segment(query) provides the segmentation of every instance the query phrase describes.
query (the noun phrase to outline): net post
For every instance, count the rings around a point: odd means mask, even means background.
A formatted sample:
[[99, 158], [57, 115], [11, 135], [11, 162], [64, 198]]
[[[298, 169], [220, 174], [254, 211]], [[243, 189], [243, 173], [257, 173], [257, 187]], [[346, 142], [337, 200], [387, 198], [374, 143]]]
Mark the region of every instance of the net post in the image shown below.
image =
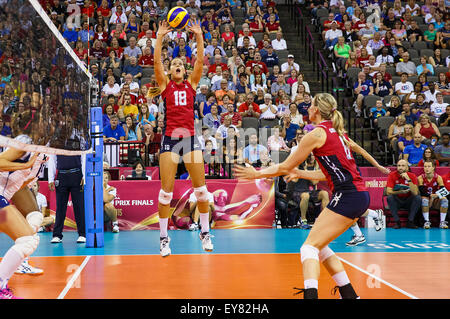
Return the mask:
[[91, 113], [91, 133], [92, 145], [94, 152], [86, 155], [86, 167], [85, 206], [86, 236], [86, 247], [91, 248], [97, 248], [104, 247], [104, 228], [103, 205], [103, 137], [102, 112], [101, 107], [93, 107], [90, 109]]

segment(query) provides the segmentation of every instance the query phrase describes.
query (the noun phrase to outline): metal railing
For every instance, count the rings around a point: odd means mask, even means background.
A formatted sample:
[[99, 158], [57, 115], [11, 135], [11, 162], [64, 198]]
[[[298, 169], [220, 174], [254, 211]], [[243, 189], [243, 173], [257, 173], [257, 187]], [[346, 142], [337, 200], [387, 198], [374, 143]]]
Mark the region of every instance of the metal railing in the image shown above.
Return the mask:
[[159, 149], [158, 146], [161, 144], [156, 142], [150, 142], [147, 146], [144, 142], [138, 141], [118, 141], [116, 142], [104, 142], [104, 151], [105, 159], [111, 167], [126, 166], [130, 166], [134, 164], [137, 160], [141, 160], [145, 166], [155, 166], [157, 163], [157, 159], [153, 151]]

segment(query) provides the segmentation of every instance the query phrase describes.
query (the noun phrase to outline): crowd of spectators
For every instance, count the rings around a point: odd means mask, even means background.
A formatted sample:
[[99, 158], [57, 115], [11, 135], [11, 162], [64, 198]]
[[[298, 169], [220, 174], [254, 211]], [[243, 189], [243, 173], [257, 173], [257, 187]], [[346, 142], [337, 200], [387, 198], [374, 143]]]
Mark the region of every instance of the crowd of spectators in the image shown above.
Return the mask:
[[[450, 55], [450, 19], [448, 2], [443, 0], [419, 2], [415, 0], [402, 1], [350, 1], [337, 0], [329, 2], [319, 1], [312, 1], [305, 3], [311, 10], [315, 22], [320, 27], [325, 50], [327, 50], [339, 77], [347, 80], [345, 84], [352, 90], [353, 108], [357, 117], [369, 119], [373, 128], [378, 129], [391, 147], [395, 163], [398, 158], [408, 159], [409, 165], [418, 165], [417, 157], [422, 157], [425, 145], [434, 149], [439, 144], [443, 144], [442, 133], [449, 132], [448, 117], [450, 113]], [[444, 153], [440, 153], [441, 159], [450, 157], [449, 150], [444, 146]], [[404, 132], [408, 124], [413, 126], [412, 132]], [[408, 152], [412, 147], [417, 156], [411, 156]], [[443, 159], [442, 164], [446, 165], [447, 161]], [[417, 140], [416, 147], [411, 146]]]

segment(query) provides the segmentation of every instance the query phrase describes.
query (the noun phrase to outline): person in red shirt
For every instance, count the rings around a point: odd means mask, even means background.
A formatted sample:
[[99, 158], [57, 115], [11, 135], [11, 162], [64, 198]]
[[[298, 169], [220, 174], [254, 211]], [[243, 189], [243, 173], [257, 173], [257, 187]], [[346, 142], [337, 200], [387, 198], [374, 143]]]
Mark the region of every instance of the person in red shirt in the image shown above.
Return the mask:
[[235, 108], [233, 103], [228, 103], [226, 106], [224, 103], [224, 107], [226, 107], [228, 112], [224, 113], [221, 114], [221, 124], [223, 124], [223, 121], [225, 117], [230, 116], [232, 117], [232, 125], [233, 125], [238, 128], [240, 128], [242, 125], [242, 118], [240, 114], [241, 113], [235, 112]]
[[409, 212], [407, 226], [409, 228], [418, 228], [414, 223], [415, 216], [421, 206], [421, 198], [419, 194], [417, 175], [409, 171], [408, 161], [402, 159], [397, 162], [397, 169], [389, 174], [386, 187], [387, 199], [391, 214], [392, 214], [396, 223], [394, 226], [395, 229], [401, 228], [400, 221], [398, 214], [398, 210], [401, 208], [407, 209]]
[[144, 124], [144, 133], [142, 141], [148, 148], [147, 154], [145, 151], [141, 152], [142, 159], [145, 164], [146, 158], [144, 157], [148, 156], [148, 163], [152, 166], [156, 166], [159, 162], [160, 149], [162, 134], [154, 132], [153, 127], [149, 124]]
[[101, 15], [105, 18], [110, 18], [112, 13], [111, 9], [109, 8], [108, 1], [106, 0], [102, 0], [102, 2], [100, 6], [98, 7], [97, 11], [97, 15]]
[[216, 68], [217, 66], [221, 66], [222, 67], [222, 71], [226, 70], [230, 70], [229, 69], [226, 63], [222, 63], [222, 56], [219, 55], [215, 55], [214, 58], [214, 64], [211, 64], [208, 70], [208, 73], [216, 73]]
[[261, 112], [259, 106], [254, 101], [254, 97], [253, 93], [249, 93], [247, 96], [246, 101], [240, 105], [239, 110], [238, 110], [242, 118], [243, 117], [254, 117], [258, 119], [259, 119]]
[[148, 68], [153, 67], [154, 63], [154, 57], [151, 53], [151, 49], [148, 45], [143, 51], [144, 51], [142, 56], [139, 59], [139, 65], [143, 68]]
[[448, 201], [446, 197], [440, 198], [436, 192], [444, 186], [445, 188], [443, 178], [435, 172], [435, 164], [433, 160], [428, 160], [424, 162], [424, 173], [419, 176], [418, 179], [419, 190], [422, 197], [422, 213], [425, 221], [424, 224], [424, 229], [428, 229], [432, 226], [429, 220], [429, 215], [430, 207], [435, 209], [439, 209], [440, 213], [440, 229], [448, 229], [446, 218], [448, 207]]
[[102, 110], [103, 108], [103, 113], [105, 113], [105, 110], [106, 106], [111, 104], [113, 107], [114, 113], [117, 113], [119, 109], [119, 105], [116, 103], [115, 98], [113, 94], [109, 94], [107, 98], [107, 102], [103, 105]]
[[90, 19], [94, 18], [95, 8], [96, 6], [89, 1], [91, 0], [86, 0], [84, 1], [84, 5], [81, 9], [82, 16], [83, 15], [88, 16]]
[[267, 33], [271, 33], [282, 32], [282, 30], [278, 21], [276, 21], [276, 17], [275, 14], [270, 14], [269, 19], [269, 20], [265, 25], [265, 30]]
[[253, 68], [255, 65], [259, 65], [262, 72], [263, 73], [267, 76], [269, 75], [269, 72], [267, 67], [265, 63], [261, 61], [262, 59], [260, 52], [255, 52], [253, 61], [252, 59], [246, 62], [246, 68], [247, 74], [251, 75], [253, 70]]

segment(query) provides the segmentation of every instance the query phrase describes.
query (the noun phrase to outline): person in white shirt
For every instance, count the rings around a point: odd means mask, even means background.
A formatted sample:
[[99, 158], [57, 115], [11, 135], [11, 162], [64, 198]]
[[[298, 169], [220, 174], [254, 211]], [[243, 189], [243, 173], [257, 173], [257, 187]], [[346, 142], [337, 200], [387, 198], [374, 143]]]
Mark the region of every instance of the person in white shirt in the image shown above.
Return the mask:
[[367, 36], [363, 36], [361, 39], [361, 44], [360, 49], [362, 48], [366, 48], [367, 52], [369, 55], [373, 55], [373, 51], [371, 47], [369, 45], [369, 38]]
[[121, 5], [116, 6], [118, 7], [114, 7], [115, 9], [110, 18], [109, 22], [110, 26], [112, 24], [126, 24], [128, 21], [127, 17]]
[[111, 94], [117, 97], [120, 93], [120, 88], [119, 84], [115, 83], [115, 79], [114, 76], [109, 76], [107, 79], [107, 84], [103, 86], [102, 91], [102, 97], [106, 97]]
[[253, 36], [254, 35], [250, 35], [250, 31], [249, 27], [245, 27], [245, 25], [242, 30], [243, 31], [243, 35], [240, 36], [237, 41], [237, 47], [240, 48], [243, 46], [243, 40], [246, 35], [249, 38], [250, 42], [250, 46], [254, 46], [255, 47], [257, 46], [256, 41]]
[[441, 115], [445, 112], [446, 112], [446, 108], [449, 104], [444, 102], [443, 99], [443, 95], [441, 92], [437, 92], [436, 95], [436, 103], [435, 101], [432, 105], [431, 103], [430, 109], [431, 115], [435, 117], [439, 117]]
[[365, 65], [368, 66], [370, 68], [370, 72], [369, 76], [373, 78], [378, 71], [380, 71], [380, 63], [376, 62], [376, 60], [375, 56], [371, 55], [369, 58], [369, 63]]
[[437, 102], [437, 94], [442, 92], [436, 90], [434, 86], [430, 86], [430, 89], [424, 92], [425, 98], [425, 102], [429, 104], [430, 105]]
[[401, 76], [401, 81], [395, 84], [394, 90], [397, 96], [405, 95], [414, 91], [414, 87], [412, 83], [410, 81], [406, 81], [408, 80], [408, 75], [407, 73], [403, 73]]
[[39, 228], [38, 232], [43, 232], [47, 229], [45, 228], [53, 225], [55, 220], [53, 216], [50, 215], [50, 211], [48, 208], [47, 200], [45, 196], [41, 193], [39, 192], [40, 186], [38, 181], [37, 181], [32, 184], [30, 188], [34, 195], [35, 195], [37, 204], [39, 208], [39, 210], [43, 215], [44, 217], [42, 222]]
[[287, 75], [289, 75], [292, 70], [295, 69], [298, 73], [300, 70], [299, 64], [295, 63], [294, 60], [294, 56], [291, 54], [289, 54], [288, 57], [288, 61], [282, 64], [281, 66], [281, 70], [282, 74]]
[[282, 38], [282, 32], [278, 31], [276, 34], [276, 37], [271, 43], [272, 46], [275, 51], [283, 50], [287, 50], [287, 45], [286, 41]]
[[272, 103], [272, 95], [268, 93], [264, 95], [264, 104], [259, 105], [262, 114], [260, 115], [260, 119], [275, 119], [277, 114], [277, 107], [273, 104]]
[[114, 206], [114, 200], [117, 196], [117, 191], [115, 187], [111, 187], [108, 183], [111, 179], [110, 173], [107, 171], [103, 171], [103, 191], [104, 213], [105, 218], [112, 222], [112, 232], [117, 233], [119, 232], [119, 225], [117, 219], [117, 210]]
[[389, 48], [387, 47], [383, 47], [381, 50], [381, 54], [378, 55], [376, 59], [376, 62], [380, 64], [383, 63], [390, 65], [394, 63], [394, 59], [392, 55], [389, 55]]
[[202, 150], [205, 150], [205, 141], [207, 140], [211, 140], [213, 145], [213, 149], [216, 150], [217, 148], [217, 141], [214, 137], [210, 135], [210, 131], [209, 127], [205, 126], [203, 126], [202, 131], [202, 135], [198, 136], [197, 135]]

